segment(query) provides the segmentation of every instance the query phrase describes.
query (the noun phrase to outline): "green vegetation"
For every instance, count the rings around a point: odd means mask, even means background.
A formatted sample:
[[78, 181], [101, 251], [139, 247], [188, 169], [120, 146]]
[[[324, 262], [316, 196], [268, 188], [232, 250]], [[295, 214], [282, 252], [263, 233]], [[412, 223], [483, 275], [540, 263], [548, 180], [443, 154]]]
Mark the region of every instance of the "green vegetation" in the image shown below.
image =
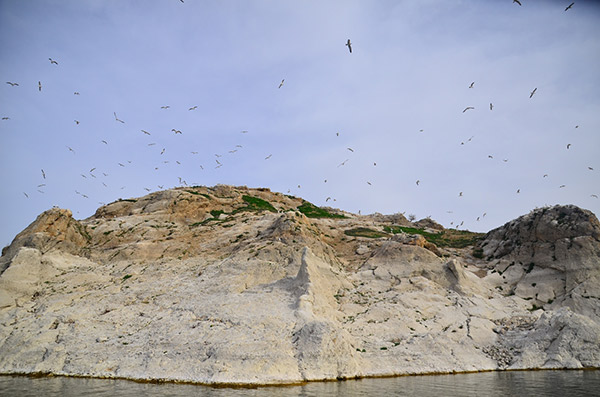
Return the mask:
[[[390, 227], [388, 226], [384, 228], [386, 232], [392, 233], [394, 234], [402, 232], [410, 234], [420, 234], [428, 241], [439, 247], [462, 248], [473, 245], [480, 241], [486, 234], [459, 230], [449, 229], [436, 233], [425, 232], [424, 230], [410, 227], [394, 226]], [[476, 256], [477, 252], [474, 251], [474, 256]], [[483, 253], [481, 250], [481, 256]]]
[[247, 207], [241, 208], [233, 212], [244, 211], [261, 211], [265, 210], [273, 212], [277, 212], [277, 210], [268, 202], [264, 200], [259, 198], [246, 195], [242, 195], [242, 199], [248, 204]]
[[122, 279], [122, 281], [124, 281], [132, 277], [132, 275], [129, 274], [125, 275]]
[[119, 201], [123, 201], [130, 202], [134, 203], [138, 201], [135, 199], [119, 199]]
[[345, 216], [337, 214], [334, 214], [326, 210], [316, 206], [308, 201], [305, 201], [296, 209], [306, 216], [310, 218], [345, 218]]
[[219, 218], [220, 215], [224, 213], [224, 211], [220, 210], [211, 210], [210, 212], [214, 219], [215, 218]]
[[375, 238], [386, 237], [389, 235], [387, 234], [382, 232], [367, 228], [361, 227], [357, 228], [351, 229], [344, 231], [344, 235], [345, 234], [349, 236], [358, 237]]

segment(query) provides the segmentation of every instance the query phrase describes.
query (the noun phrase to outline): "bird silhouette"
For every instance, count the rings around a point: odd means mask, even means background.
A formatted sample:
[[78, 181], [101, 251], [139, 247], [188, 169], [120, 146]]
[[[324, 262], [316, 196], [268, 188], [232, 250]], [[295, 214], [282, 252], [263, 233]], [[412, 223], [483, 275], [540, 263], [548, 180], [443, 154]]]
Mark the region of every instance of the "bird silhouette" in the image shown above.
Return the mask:
[[278, 87], [279, 88], [281, 88], [282, 87], [284, 83], [284, 79], [283, 78], [281, 82]]
[[565, 8], [565, 11], [567, 11], [572, 8], [572, 7], [575, 3], [573, 2]]
[[466, 107], [463, 111], [463, 113], [467, 111], [468, 110], [472, 110], [476, 108], [470, 106], [468, 107]]
[[490, 110], [493, 110], [493, 105], [494, 104], [490, 103]]
[[103, 140], [101, 142], [107, 145], [109, 143], [107, 141]]
[[181, 134], [183, 133], [179, 130], [174, 129], [170, 130], [172, 131], [176, 134]]
[[8, 84], [14, 87], [15, 86], [19, 86], [19, 85], [18, 83], [10, 82], [6, 82], [6, 84]]
[[198, 106], [194, 106], [188, 109], [190, 111], [194, 110], [198, 108]]
[[50, 60], [51, 64], [54, 64], [58, 65], [58, 62], [56, 61], [51, 58], [49, 58], [49, 62]]
[[38, 89], [41, 93], [42, 89], [42, 85], [41, 81], [38, 81]]
[[462, 197], [463, 196], [463, 192], [460, 192], [459, 195], [459, 197]]
[[593, 168], [588, 166], [587, 168], [592, 171], [595, 170]]
[[81, 124], [80, 123], [78, 120], [74, 120], [74, 121], [76, 124], [77, 125]]
[[42, 172], [43, 179], [46, 179], [46, 175], [43, 169], [41, 169], [41, 174]]
[[117, 116], [116, 112], [113, 112], [114, 116], [116, 121], [123, 123], [125, 123], [124, 121], [119, 119]]
[[272, 154], [268, 155], [265, 159], [266, 160], [270, 159], [272, 156]]
[[516, 3], [520, 6], [522, 6], [521, 2], [518, 0], [513, 0], [513, 3]]
[[420, 183], [420, 180], [417, 180], [416, 183], [417, 187]]
[[144, 130], [142, 130], [140, 131], [147, 135], [152, 135], [150, 133]]
[[346, 149], [352, 152], [353, 152], [355, 151], [351, 148], [349, 147]]
[[352, 53], [352, 44], [350, 40], [351, 39], [348, 39], [346, 45], [348, 48], [350, 53]]
[[171, 107], [167, 105], [168, 106], [161, 106], [161, 109], [168, 109]]
[[530, 94], [530, 98], [529, 96], [530, 100], [536, 92], [537, 91], [537, 87], [535, 88], [534, 89]]
[[566, 148], [568, 149], [572, 146], [569, 142], [569, 144], [567, 144]]
[[474, 82], [472, 82], [469, 86], [468, 88], [473, 88], [474, 86]]
[[344, 164], [350, 159], [347, 159], [345, 160], [340, 164], [336, 167], [338, 167], [346, 165]]
[[592, 194], [591, 197], [598, 199], [598, 196], [596, 194]]

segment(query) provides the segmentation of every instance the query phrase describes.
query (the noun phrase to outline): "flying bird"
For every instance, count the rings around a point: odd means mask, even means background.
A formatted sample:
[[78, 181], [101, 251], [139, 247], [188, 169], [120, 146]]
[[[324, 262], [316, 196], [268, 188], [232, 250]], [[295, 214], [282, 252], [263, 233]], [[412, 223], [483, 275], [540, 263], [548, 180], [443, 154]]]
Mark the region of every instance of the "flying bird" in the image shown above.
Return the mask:
[[490, 110], [493, 110], [493, 105], [494, 104], [490, 103]]
[[572, 7], [575, 3], [573, 2], [565, 8], [565, 11], [567, 11], [572, 8]]
[[283, 78], [281, 82], [278, 87], [279, 88], [281, 88], [282, 87], [284, 83], [284, 79]]
[[6, 84], [8, 84], [12, 86], [19, 86], [19, 85], [18, 83], [10, 82], [6, 82]]
[[78, 120], [74, 120], [74, 121], [76, 124], [77, 125], [81, 124], [80, 123]]
[[339, 163], [338, 167], [342, 166], [346, 165], [344, 164], [350, 159], [348, 159], [344, 160], [340, 165]]
[[179, 130], [174, 129], [170, 130], [172, 131], [176, 134], [181, 134], [183, 133]]
[[161, 109], [168, 109], [171, 107], [167, 105], [168, 106], [161, 106]]
[[346, 149], [352, 152], [353, 152], [355, 151], [351, 148], [349, 147]]
[[474, 107], [468, 106], [470, 107], [466, 107], [463, 111], [463, 113], [467, 111], [468, 110], [476, 109]]
[[530, 94], [530, 98], [529, 96], [530, 100], [536, 92], [537, 91], [537, 87], [535, 88], [534, 89]]
[[588, 166], [587, 169], [588, 167], [588, 169], [593, 171], [594, 169], [593, 168]]
[[352, 53], [352, 44], [350, 40], [351, 39], [348, 39], [346, 45], [348, 48], [350, 53]]
[[2, 117], [2, 120], [8, 120], [11, 118], [9, 117]]
[[42, 172], [43, 179], [46, 179], [46, 175], [43, 169], [41, 169], [41, 174]]
[[74, 92], [74, 95], [80, 95], [80, 93], [78, 92]]
[[460, 192], [459, 195], [459, 197], [462, 197], [463, 196], [463, 192]]
[[29, 198], [29, 197], [24, 191], [23, 194], [27, 197], [25, 198]]
[[598, 196], [596, 194], [592, 194], [591, 197], [598, 199]]
[[516, 193], [520, 193], [520, 189], [517, 189]]
[[559, 188], [563, 188], [567, 186], [563, 184], [564, 185], [560, 185]]
[[198, 106], [194, 106], [188, 109], [190, 111], [194, 110], [198, 108]]
[[54, 64], [58, 65], [58, 62], [56, 61], [51, 58], [49, 58], [49, 62], [50, 60], [51, 64]]
[[417, 187], [420, 183], [420, 180], [417, 180], [416, 183]]
[[247, 133], [249, 132], [246, 130], [243, 130], [240, 132], [244, 134]]
[[42, 86], [41, 81], [38, 81], [38, 89], [41, 93], [42, 89]]
[[73, 152], [75, 155], [75, 151], [69, 146], [65, 146], [67, 147], [69, 151]]
[[124, 123], [124, 121], [120, 120], [117, 116], [116, 112], [113, 112], [114, 116], [115, 116], [115, 120], [119, 122]]
[[369, 185], [372, 185], [371, 182], [367, 181], [368, 186]]
[[265, 159], [266, 160], [270, 159], [272, 156], [272, 154], [268, 155]]
[[513, 0], [513, 3], [516, 3], [520, 6], [522, 6], [521, 2], [518, 0]]
[[569, 145], [568, 143], [566, 147], [568, 150], [571, 146], [570, 142]]
[[474, 82], [472, 82], [468, 88], [473, 88], [474, 86]]
[[144, 134], [148, 135], [152, 135], [150, 133], [144, 130], [141, 130]]

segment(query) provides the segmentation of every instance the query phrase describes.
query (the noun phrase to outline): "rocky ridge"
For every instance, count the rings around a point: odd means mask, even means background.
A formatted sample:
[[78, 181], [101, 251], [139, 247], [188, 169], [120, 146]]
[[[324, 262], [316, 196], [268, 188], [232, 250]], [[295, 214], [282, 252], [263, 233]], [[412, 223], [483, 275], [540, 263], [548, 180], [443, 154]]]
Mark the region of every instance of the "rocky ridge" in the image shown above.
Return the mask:
[[70, 211], [56, 208], [44, 212], [5, 249], [0, 260], [0, 373], [73, 375], [196, 382], [210, 384], [276, 384], [355, 377], [513, 369], [600, 367], [600, 223], [592, 213], [570, 205], [538, 209], [484, 235], [445, 229], [430, 219], [412, 223], [400, 214], [359, 216], [330, 208], [319, 208], [299, 198], [260, 189], [219, 185], [214, 187], [188, 187], [156, 192], [140, 198], [121, 200], [102, 207], [89, 219], [75, 220]]

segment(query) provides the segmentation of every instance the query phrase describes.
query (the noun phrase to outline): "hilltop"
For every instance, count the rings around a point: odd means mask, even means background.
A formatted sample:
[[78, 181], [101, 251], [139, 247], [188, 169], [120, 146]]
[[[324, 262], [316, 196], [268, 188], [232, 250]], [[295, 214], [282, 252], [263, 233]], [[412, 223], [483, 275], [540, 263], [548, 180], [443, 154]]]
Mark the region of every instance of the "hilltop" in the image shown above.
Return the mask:
[[260, 189], [219, 185], [212, 187], [188, 187], [156, 192], [140, 198], [120, 200], [101, 207], [89, 219], [75, 220], [69, 210], [54, 208], [43, 213], [5, 248], [0, 259], [0, 373], [81, 375], [149, 380], [170, 380], [217, 384], [273, 384], [354, 377], [512, 369], [600, 367], [600, 224], [593, 213], [573, 206], [558, 206], [538, 209], [486, 234], [444, 228], [429, 218], [412, 223], [402, 215], [358, 215], [331, 208], [315, 206], [304, 199]]

